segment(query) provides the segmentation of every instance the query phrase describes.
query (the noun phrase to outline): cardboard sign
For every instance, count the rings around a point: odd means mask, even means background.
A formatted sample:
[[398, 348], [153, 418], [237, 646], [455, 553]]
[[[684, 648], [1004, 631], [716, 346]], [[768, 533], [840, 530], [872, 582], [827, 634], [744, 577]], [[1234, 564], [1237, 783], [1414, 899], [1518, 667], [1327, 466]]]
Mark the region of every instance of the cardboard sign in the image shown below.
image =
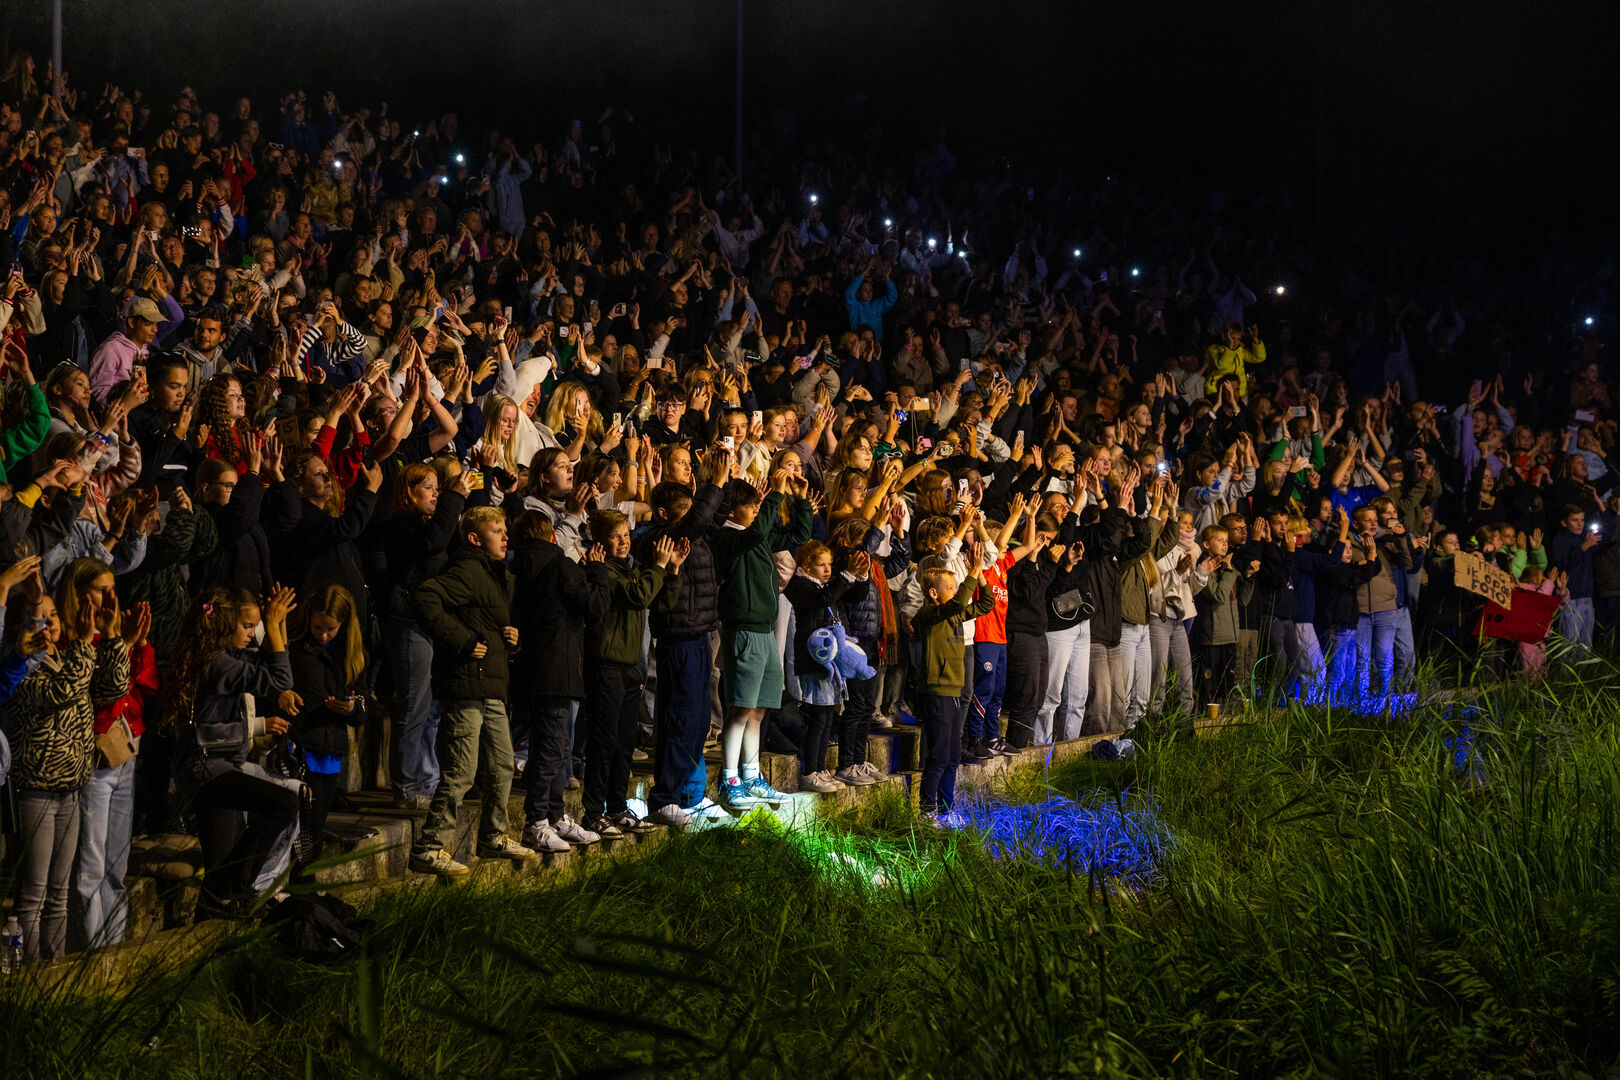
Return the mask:
[[1512, 609], [1516, 583], [1510, 575], [1479, 555], [1467, 552], [1459, 552], [1455, 557], [1455, 582], [1459, 587], [1481, 596], [1507, 610]]
[[1475, 629], [1477, 634], [1535, 645], [1545, 639], [1555, 613], [1559, 606], [1559, 599], [1554, 595], [1520, 589], [1511, 611], [1493, 602], [1487, 604]]

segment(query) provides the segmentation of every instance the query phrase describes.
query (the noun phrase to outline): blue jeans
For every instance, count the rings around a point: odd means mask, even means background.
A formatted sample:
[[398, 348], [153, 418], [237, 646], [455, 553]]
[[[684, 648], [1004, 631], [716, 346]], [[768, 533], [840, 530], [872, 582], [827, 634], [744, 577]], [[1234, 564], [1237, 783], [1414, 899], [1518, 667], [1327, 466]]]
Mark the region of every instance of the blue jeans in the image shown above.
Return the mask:
[[1559, 611], [1558, 625], [1560, 634], [1571, 641], [1588, 648], [1591, 646], [1594, 626], [1594, 605], [1591, 597], [1572, 598]]
[[1410, 607], [1403, 607], [1396, 610], [1394, 649], [1394, 687], [1403, 690], [1408, 689], [1411, 683], [1415, 666], [1415, 645]]
[[1007, 645], [1000, 643], [978, 642], [973, 646], [977, 665], [974, 673], [972, 707], [965, 737], [969, 743], [991, 740], [1000, 737], [1000, 713], [1005, 693], [1007, 666]]
[[1356, 633], [1357, 647], [1356, 688], [1359, 694], [1369, 695], [1373, 699], [1380, 699], [1389, 692], [1394, 671], [1396, 638], [1402, 615], [1400, 609], [1363, 614], [1359, 617]]
[[129, 859], [134, 805], [136, 758], [131, 758], [115, 769], [96, 768], [79, 795], [79, 833], [75, 888], [79, 908], [81, 944], [86, 947], [115, 944], [125, 939], [127, 916], [127, 896], [124, 881]]
[[671, 804], [683, 807], [694, 807], [703, 800], [707, 782], [704, 748], [710, 721], [710, 683], [713, 659], [707, 633], [690, 638], [655, 643], [656, 679], [653, 767], [655, 780], [648, 799], [649, 812]]
[[436, 749], [439, 713], [431, 693], [432, 642], [413, 623], [402, 620], [390, 620], [386, 629], [387, 653], [393, 676], [393, 742], [395, 763], [394, 778], [401, 795], [433, 796], [441, 774]]
[[1146, 712], [1152, 680], [1152, 651], [1149, 627], [1145, 624], [1123, 623], [1122, 628], [1120, 649], [1124, 680], [1125, 707], [1124, 716], [1125, 731], [1129, 732]]

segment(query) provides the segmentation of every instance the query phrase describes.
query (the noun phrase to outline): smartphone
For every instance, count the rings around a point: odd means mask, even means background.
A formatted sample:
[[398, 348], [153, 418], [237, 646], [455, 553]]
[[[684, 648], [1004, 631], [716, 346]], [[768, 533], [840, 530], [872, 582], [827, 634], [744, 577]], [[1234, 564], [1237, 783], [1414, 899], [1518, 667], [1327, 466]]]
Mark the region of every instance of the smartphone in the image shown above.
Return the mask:
[[566, 325], [558, 327], [558, 333], [561, 338], [566, 340], [569, 336], [570, 328]]
[[615, 428], [623, 428], [624, 418], [622, 412], [614, 412], [612, 419], [611, 426]]
[[1483, 394], [1484, 384], [1482, 380], [1474, 380], [1471, 385], [1470, 392], [1470, 397], [1475, 397]]
[[1304, 406], [1295, 406], [1290, 409], [1290, 418], [1300, 418], [1308, 416], [1309, 412], [1308, 408]]
[[735, 451], [735, 441], [734, 437], [730, 435], [726, 435], [721, 438], [720, 443], [727, 451]]
[[127, 148], [126, 155], [131, 158], [144, 159], [146, 155], [146, 148], [131, 146]]
[[628, 307], [626, 303], [619, 303], [614, 305], [610, 312], [612, 318], [617, 318], [624, 317], [627, 313]]
[[751, 425], [763, 425], [763, 410], [754, 410], [751, 414]]
[[1167, 461], [1163, 460], [1158, 460], [1155, 465], [1157, 473], [1161, 476], [1168, 476], [1169, 472], [1169, 465]]
[[364, 448], [362, 452], [362, 463], [367, 469], [371, 468], [375, 464], [374, 455], [375, 448], [374, 444], [368, 443]]
[[1601, 524], [1597, 522], [1592, 522], [1587, 526], [1588, 532], [1594, 535], [1601, 535]]
[[925, 454], [929, 452], [933, 445], [933, 441], [926, 437], [918, 438], [917, 445], [917, 450], [919, 454]]
[[1013, 459], [1021, 459], [1025, 446], [1025, 434], [1021, 429], [1017, 434], [1012, 448], [1011, 455]]
[[895, 415], [898, 422], [904, 424], [909, 418], [909, 411], [902, 409], [897, 409]]
[[812, 363], [811, 357], [807, 356], [796, 358], [795, 365], [796, 369], [802, 371], [811, 367]]
[[649, 370], [660, 370], [663, 366], [663, 357], [648, 357], [645, 363], [645, 367]]
[[510, 323], [513, 317], [513, 308], [510, 304], [503, 307], [503, 315], [507, 322]]
[[918, 413], [925, 413], [930, 412], [932, 407], [931, 402], [926, 398], [918, 397], [913, 400], [912, 411]]
[[959, 499], [965, 500], [968, 496], [969, 486], [969, 481], [965, 478], [957, 479], [957, 494]]

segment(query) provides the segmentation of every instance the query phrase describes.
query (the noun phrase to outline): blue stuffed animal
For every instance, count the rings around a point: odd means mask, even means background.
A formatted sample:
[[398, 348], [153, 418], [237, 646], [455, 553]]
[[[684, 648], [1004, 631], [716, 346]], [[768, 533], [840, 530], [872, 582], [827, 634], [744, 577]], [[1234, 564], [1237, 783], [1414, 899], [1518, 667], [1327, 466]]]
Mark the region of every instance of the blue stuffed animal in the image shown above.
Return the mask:
[[837, 623], [815, 630], [808, 636], [808, 649], [813, 658], [824, 667], [846, 679], [864, 680], [875, 677], [876, 671], [872, 668], [864, 651], [857, 643], [847, 638], [842, 624]]

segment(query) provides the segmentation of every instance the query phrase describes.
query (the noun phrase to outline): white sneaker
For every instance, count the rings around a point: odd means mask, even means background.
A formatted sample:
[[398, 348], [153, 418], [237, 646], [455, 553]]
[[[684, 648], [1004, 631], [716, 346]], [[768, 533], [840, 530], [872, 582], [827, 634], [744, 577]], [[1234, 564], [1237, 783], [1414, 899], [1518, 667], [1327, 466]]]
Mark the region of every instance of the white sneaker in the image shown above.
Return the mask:
[[547, 852], [556, 853], [570, 850], [570, 844], [560, 836], [552, 825], [547, 821], [544, 820], [528, 824], [523, 835], [523, 845], [538, 852]]
[[693, 820], [691, 816], [676, 804], [671, 803], [660, 807], [646, 816], [643, 820], [652, 823], [674, 827], [683, 827], [691, 825]]
[[425, 854], [412, 854], [409, 863], [409, 869], [413, 872], [453, 877], [466, 877], [470, 872], [470, 868], [454, 859], [446, 850], [439, 849]]
[[887, 774], [881, 770], [871, 762], [867, 761], [862, 763], [859, 767], [865, 774], [871, 777], [876, 781], [881, 781]]
[[682, 808], [692, 819], [712, 821], [719, 820], [729, 820], [731, 816], [724, 807], [706, 797], [692, 807]]
[[835, 790], [842, 790], [846, 785], [834, 775], [834, 770], [822, 770], [817, 774], [823, 783], [832, 785]]
[[824, 771], [801, 775], [797, 786], [801, 792], [808, 792], [818, 794], [826, 794], [838, 790], [839, 785], [832, 784]]
[[892, 729], [894, 725], [893, 720], [888, 716], [884, 714], [874, 714], [870, 723], [871, 730], [885, 730]]
[[559, 838], [571, 845], [586, 845], [598, 842], [601, 838], [599, 834], [587, 829], [572, 819], [570, 815], [564, 814], [552, 827], [555, 833]]
[[851, 765], [838, 770], [834, 775], [837, 780], [845, 784], [855, 786], [868, 786], [878, 782], [876, 778], [867, 773], [858, 765]]

